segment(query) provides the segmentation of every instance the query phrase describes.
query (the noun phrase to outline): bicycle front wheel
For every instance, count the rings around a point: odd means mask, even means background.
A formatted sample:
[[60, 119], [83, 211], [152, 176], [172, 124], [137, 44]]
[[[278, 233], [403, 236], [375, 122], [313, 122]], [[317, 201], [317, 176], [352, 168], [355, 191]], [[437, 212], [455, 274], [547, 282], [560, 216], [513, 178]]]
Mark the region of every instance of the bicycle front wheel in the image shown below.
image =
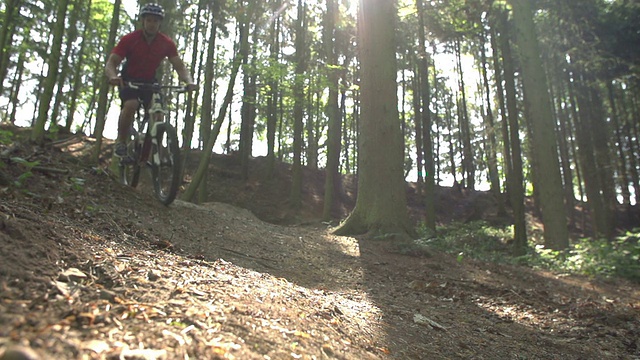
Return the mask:
[[120, 183], [136, 188], [139, 181], [141, 169], [138, 159], [138, 155], [141, 151], [137, 133], [133, 132], [127, 146], [127, 156], [120, 159]]
[[176, 197], [181, 181], [180, 152], [177, 135], [175, 130], [169, 123], [157, 123], [152, 137], [152, 145], [151, 169], [155, 195], [159, 201], [166, 205], [171, 204]]

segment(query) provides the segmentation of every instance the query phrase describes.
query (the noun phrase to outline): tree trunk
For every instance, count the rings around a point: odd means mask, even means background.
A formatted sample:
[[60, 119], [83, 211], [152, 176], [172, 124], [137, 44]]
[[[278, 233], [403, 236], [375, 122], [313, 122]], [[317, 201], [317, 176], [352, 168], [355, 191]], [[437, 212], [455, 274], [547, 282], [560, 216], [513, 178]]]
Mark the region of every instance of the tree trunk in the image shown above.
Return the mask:
[[593, 125], [592, 117], [594, 116], [590, 94], [589, 85], [584, 82], [584, 78], [577, 72], [573, 80], [576, 87], [576, 96], [577, 100], [579, 117], [577, 121], [576, 132], [583, 178], [588, 204], [592, 219], [594, 234], [601, 236], [607, 236], [610, 227], [609, 218], [602, 192], [596, 156], [595, 142], [591, 128]]
[[[241, 169], [241, 176], [243, 180], [249, 179], [249, 160], [252, 156], [253, 140], [256, 116], [256, 108], [257, 96], [256, 81], [257, 77], [256, 72], [256, 61], [255, 52], [252, 50], [250, 62], [248, 53], [243, 68], [243, 81], [244, 93], [242, 99], [240, 133], [239, 150]], [[257, 31], [258, 27], [254, 27], [253, 39], [257, 40]]]
[[508, 118], [505, 97], [505, 91], [503, 85], [503, 67], [500, 62], [502, 51], [499, 47], [497, 39], [500, 36], [505, 36], [505, 34], [498, 35], [497, 27], [498, 21], [490, 23], [491, 33], [490, 40], [494, 55], [492, 59], [495, 73], [496, 93], [497, 100], [499, 105], [502, 122], [500, 127], [503, 146], [503, 171], [505, 179], [505, 187], [508, 200], [511, 193], [510, 185], [512, 169], [511, 146], [509, 136]]
[[620, 175], [620, 183], [622, 199], [622, 203], [626, 205], [630, 205], [630, 200], [631, 196], [629, 188], [630, 181], [627, 169], [628, 168], [620, 125], [619, 114], [613, 81], [608, 81], [607, 84], [608, 97], [611, 110], [611, 119], [614, 130], [616, 147], [618, 158], [616, 162], [618, 165], [618, 172]]
[[293, 129], [294, 133], [293, 138], [293, 152], [292, 183], [289, 198], [289, 206], [293, 209], [297, 209], [301, 206], [302, 182], [302, 156], [304, 123], [303, 121], [305, 72], [307, 67], [306, 62], [306, 3], [302, 0], [298, 0], [298, 21], [296, 29], [295, 49], [296, 53], [296, 65], [294, 85], [293, 84], [294, 102], [293, 118], [294, 124]]
[[401, 239], [413, 234], [406, 207], [406, 193], [403, 172], [403, 144], [397, 107], [396, 64], [395, 51], [396, 47], [395, 36], [396, 10], [394, 0], [361, 0], [359, 10], [359, 55], [361, 67], [361, 109], [362, 121], [360, 125], [358, 180], [358, 193], [355, 208], [343, 224], [334, 231], [337, 235], [372, 234], [397, 234]]
[[454, 129], [453, 124], [453, 117], [452, 110], [454, 106], [453, 95], [450, 95], [448, 98], [446, 116], [448, 135], [448, 139], [449, 159], [451, 171], [454, 186], [459, 185], [457, 178], [457, 174], [455, 160], [455, 155], [458, 142], [454, 140], [455, 138], [453, 133]]
[[[625, 128], [626, 132], [626, 141], [625, 143], [628, 150], [631, 182], [634, 190], [634, 197], [636, 206], [640, 206], [640, 175], [638, 169], [638, 159], [640, 159], [640, 148], [638, 145], [638, 122], [640, 122], [640, 116], [638, 108], [639, 105], [637, 101], [638, 91], [637, 86], [632, 93], [628, 95], [629, 99], [622, 102], [623, 106], [628, 107], [624, 104], [628, 103], [632, 106], [632, 111], [624, 111], [629, 114], [627, 116]], [[634, 137], [637, 141], [633, 141]]]
[[[227, 113], [230, 104], [233, 98], [233, 89], [243, 58], [247, 53], [248, 41], [247, 28], [248, 18], [240, 24], [240, 37], [238, 41], [242, 49], [236, 53], [232, 66], [230, 78], [225, 96], [214, 125], [206, 135], [207, 140], [202, 149], [202, 153], [196, 173], [193, 176], [191, 184], [189, 185], [182, 196], [183, 200], [191, 202], [199, 188], [202, 194], [206, 189], [200, 188], [207, 174], [213, 148], [218, 135]], [[212, 105], [212, 95], [213, 61], [210, 61], [205, 76], [205, 87], [204, 94], [205, 102], [202, 109], [203, 117], [208, 116], [212, 116], [213, 112]], [[215, 50], [215, 46], [210, 46], [216, 42], [211, 38], [207, 58], [213, 59]], [[208, 100], [209, 105], [205, 108]]]
[[455, 39], [456, 50], [457, 68], [459, 79], [460, 102], [459, 107], [459, 123], [462, 148], [462, 167], [463, 179], [464, 181], [466, 176], [466, 187], [470, 190], [475, 190], [475, 167], [471, 142], [471, 136], [472, 128], [469, 119], [467, 108], [465, 83], [464, 78], [464, 73], [461, 61], [461, 42], [460, 38]]
[[555, 250], [563, 250], [569, 247], [569, 237], [566, 214], [563, 198], [563, 190], [554, 131], [555, 125], [551, 110], [548, 88], [541, 59], [530, 0], [512, 0], [513, 12], [513, 21], [517, 34], [518, 49], [522, 66], [522, 74], [526, 114], [531, 118], [533, 135], [532, 144], [539, 172], [538, 180], [544, 229], [545, 246]]
[[[107, 103], [109, 92], [109, 83], [102, 75], [101, 79], [98, 91], [99, 95], [98, 104], [96, 112], [96, 121], [94, 133], [96, 140], [96, 142], [92, 156], [92, 162], [96, 164], [99, 162], [99, 156], [100, 156], [104, 127], [105, 127], [107, 108]], [[112, 49], [115, 45], [120, 16], [121, 0], [115, 0], [114, 9], [110, 26], [109, 35], [106, 47], [108, 49]], [[108, 52], [105, 57], [105, 63], [110, 54]]]
[[22, 6], [22, 0], [6, 0], [4, 16], [0, 30], [0, 84], [3, 84], [7, 73], [10, 53], [8, 50], [12, 44], [16, 25], [16, 14], [19, 14]]
[[38, 116], [35, 125], [31, 134], [31, 140], [40, 144], [44, 143], [45, 127], [49, 113], [51, 100], [53, 97], [53, 93], [56, 83], [60, 60], [60, 53], [64, 36], [67, 8], [70, 0], [59, 0], [56, 15], [56, 21], [54, 29], [52, 47], [49, 53], [49, 57], [47, 61], [48, 67], [48, 75], [43, 79], [42, 86], [43, 91], [38, 110]]
[[433, 144], [431, 131], [432, 125], [430, 105], [431, 99], [431, 94], [429, 80], [429, 57], [426, 51], [426, 42], [424, 18], [424, 10], [422, 0], [416, 0], [419, 22], [419, 27], [418, 34], [419, 42], [418, 46], [419, 52], [419, 69], [418, 73], [420, 80], [420, 116], [423, 147], [425, 174], [424, 204], [425, 208], [425, 226], [435, 233], [436, 229], [435, 184], [435, 171], [433, 151]]
[[[306, 164], [309, 169], [318, 170], [319, 145], [320, 131], [319, 127], [321, 120], [320, 99], [319, 92], [308, 91], [306, 104], [307, 120], [305, 126], [307, 138], [306, 143], [306, 150], [305, 154], [306, 158]], [[309, 79], [309, 84], [308, 86], [310, 89], [314, 87], [314, 79]], [[318, 101], [315, 100], [317, 97]]]
[[[215, 142], [215, 138], [211, 143], [209, 139], [215, 132], [212, 125], [214, 114], [214, 95], [216, 86], [214, 76], [216, 64], [215, 58], [216, 40], [217, 37], [216, 14], [217, 9], [212, 9], [211, 16], [211, 30], [207, 44], [207, 52], [204, 73], [203, 102], [201, 111], [200, 132], [200, 136], [202, 143], [202, 155], [199, 161], [199, 166], [198, 170], [202, 169], [203, 174], [202, 178], [197, 180], [199, 186], [191, 188], [193, 184], [186, 190], [190, 193], [183, 196], [186, 201], [192, 201], [197, 190], [199, 190], [198, 195], [198, 201], [203, 202], [207, 200], [207, 177], [204, 175], [209, 163], [211, 155], [211, 151], [205, 152], [207, 144], [212, 144], [211, 150]], [[240, 38], [237, 47], [242, 47], [245, 34], [240, 21], [239, 28]], [[237, 64], [233, 64], [237, 66], [236, 72], [238, 71], [241, 64], [242, 55], [239, 51], [236, 60], [241, 62]], [[218, 117], [223, 122], [224, 116], [221, 112]], [[232, 75], [237, 77], [237, 73]]]
[[[196, 91], [188, 93], [186, 103], [187, 107], [185, 113], [184, 126], [182, 135], [183, 139], [182, 148], [182, 169], [181, 173], [183, 173], [188, 161], [191, 151], [195, 126], [196, 108], [194, 105], [194, 99], [198, 99], [200, 91], [200, 86]], [[200, 75], [202, 72], [204, 55], [198, 45], [200, 42], [199, 37], [203, 23], [201, 20], [205, 5], [205, 0], [198, 0], [198, 8], [195, 20], [195, 25], [193, 29], [194, 38], [193, 43], [192, 59], [196, 64], [196, 59], [199, 59], [197, 72], [194, 65], [190, 69], [192, 78], [198, 83], [200, 83]], [[213, 27], [211, 28], [212, 36], [215, 40], [216, 29]], [[204, 31], [206, 34], [206, 25]], [[196, 73], [199, 75], [195, 76]]]
[[570, 71], [567, 66], [565, 69], [564, 83], [567, 87], [568, 98], [570, 106], [570, 112], [571, 116], [568, 117], [569, 122], [567, 128], [569, 135], [568, 139], [569, 139], [570, 152], [575, 163], [575, 170], [576, 182], [578, 186], [579, 199], [584, 202], [584, 193], [581, 169], [582, 167], [579, 155], [577, 149], [577, 136], [575, 135], [578, 131], [579, 123], [578, 125], [579, 119], [577, 103], [573, 81]]
[[324, 48], [327, 66], [329, 91], [326, 110], [328, 121], [327, 158], [323, 211], [323, 218], [326, 222], [332, 219], [332, 211], [337, 193], [340, 188], [339, 184], [340, 180], [339, 168], [341, 145], [341, 133], [342, 121], [338, 102], [339, 90], [338, 86], [339, 74], [337, 67], [336, 41], [335, 20], [338, 15], [338, 7], [335, 0], [326, 0], [327, 7], [327, 11], [325, 15], [323, 38]]
[[612, 136], [611, 132], [608, 126], [602, 100], [604, 97], [596, 86], [589, 86], [590, 103], [593, 107], [592, 118], [593, 121], [590, 129], [592, 136], [596, 159], [597, 171], [604, 206], [604, 213], [606, 224], [603, 235], [608, 239], [612, 239], [615, 235], [616, 220], [615, 215], [617, 203], [615, 184], [613, 178], [616, 169], [611, 159], [609, 140]]
[[420, 69], [419, 71], [420, 63], [416, 58], [416, 63], [414, 66], [414, 77], [411, 85], [414, 96], [412, 98], [412, 105], [414, 114], [415, 130], [415, 136], [417, 179], [419, 197], [423, 195], [424, 187], [424, 157], [423, 145], [424, 143], [422, 137], [423, 133], [422, 129], [421, 104], [421, 98]]
[[16, 116], [19, 106], [19, 95], [22, 83], [23, 74], [25, 69], [26, 49], [22, 49], [19, 55], [18, 61], [16, 67], [16, 73], [14, 77], [11, 96], [10, 95], [10, 100], [12, 108], [11, 114], [9, 116], [9, 120], [11, 124], [15, 124]]
[[499, 42], [503, 60], [504, 77], [505, 87], [506, 111], [504, 115], [505, 126], [511, 150], [509, 158], [511, 162], [507, 164], [509, 171], [509, 196], [514, 218], [514, 254], [518, 255], [522, 255], [526, 254], [528, 246], [527, 239], [526, 222], [524, 200], [525, 196], [522, 155], [520, 135], [520, 130], [517, 103], [515, 79], [515, 70], [514, 59], [512, 55], [510, 39], [511, 37], [510, 28], [507, 19], [508, 13], [502, 10], [499, 14], [498, 26], [500, 30]]
[[[267, 173], [267, 178], [272, 180], [275, 164], [275, 143], [278, 118], [278, 108], [279, 90], [280, 78], [273, 76], [267, 82], [269, 86], [269, 92], [267, 100], [267, 155], [268, 168]], [[270, 46], [270, 60], [273, 65], [278, 64], [280, 56], [280, 42], [279, 38], [281, 21], [279, 16], [272, 23]], [[277, 12], [277, 7], [272, 10]], [[273, 6], [279, 6], [275, 2]]]
[[[72, 45], [76, 40], [78, 36], [78, 19], [81, 13], [84, 9], [82, 7], [84, 1], [72, 1], [72, 9], [69, 20], [69, 27], [66, 38], [65, 49], [65, 54], [63, 55], [58, 76], [57, 86], [56, 87], [57, 91], [54, 98], [54, 103], [53, 110], [51, 114], [51, 125], [59, 126], [62, 101], [64, 93], [63, 91], [65, 83], [68, 79], [68, 74], [71, 66], [77, 69], [80, 61], [80, 54], [78, 54], [77, 61], [73, 63], [71, 56], [73, 46]], [[70, 124], [68, 129], [66, 125], [61, 128], [68, 133], [70, 132]], [[87, 8], [86, 13], [90, 12]], [[83, 41], [81, 46], [84, 45], [84, 41]]]
[[[575, 199], [573, 179], [573, 171], [571, 168], [570, 143], [570, 135], [568, 127], [570, 126], [569, 114], [567, 109], [563, 107], [563, 99], [566, 99], [567, 94], [564, 88], [564, 81], [565, 77], [561, 75], [557, 77], [555, 82], [558, 87], [558, 94], [554, 97], [557, 101], [558, 129], [557, 133], [558, 137], [558, 144], [560, 152], [560, 156], [564, 188], [565, 203], [570, 224], [573, 226], [575, 222], [574, 213], [573, 209], [575, 204]], [[557, 70], [557, 73], [562, 74], [562, 70]]]
[[487, 111], [484, 118], [485, 132], [488, 141], [488, 145], [486, 147], [489, 178], [490, 180], [491, 191], [498, 201], [503, 212], [502, 202], [498, 200], [501, 192], [500, 181], [498, 172], [496, 131], [493, 116], [490, 86], [488, 78], [486, 49], [485, 51], [486, 36], [485, 31], [481, 29], [481, 61], [482, 81], [484, 85], [485, 91]]
[[[70, 132], [74, 117], [75, 112], [77, 108], [78, 97], [82, 87], [83, 74], [82, 70], [85, 63], [86, 40], [81, 43], [77, 56], [78, 58], [75, 68], [75, 71], [73, 75], [73, 79], [70, 97], [70, 103], [66, 120], [64, 126], [65, 132]], [[83, 28], [84, 28], [82, 37], [86, 38], [91, 28], [90, 22], [92, 14], [91, 10], [92, 0], [88, 0], [86, 6], [87, 6], [85, 16], [83, 23]]]

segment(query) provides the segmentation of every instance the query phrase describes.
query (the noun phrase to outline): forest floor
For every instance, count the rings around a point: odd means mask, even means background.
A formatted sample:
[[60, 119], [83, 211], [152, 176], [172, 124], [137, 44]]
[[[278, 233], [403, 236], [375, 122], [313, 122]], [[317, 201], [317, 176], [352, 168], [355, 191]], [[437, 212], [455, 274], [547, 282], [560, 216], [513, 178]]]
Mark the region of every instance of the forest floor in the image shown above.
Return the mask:
[[[2, 156], [39, 162], [29, 178], [26, 165], [13, 161], [2, 170], [10, 181], [19, 180], [20, 185], [0, 185], [0, 355], [1, 360], [39, 359], [640, 359], [640, 285], [617, 279], [590, 278], [464, 259], [434, 250], [416, 253], [403, 253], [393, 239], [376, 240], [331, 235], [331, 225], [320, 221], [323, 180], [322, 172], [305, 170], [304, 208], [296, 212], [287, 211], [289, 168], [278, 163], [276, 175], [264, 181], [264, 158], [252, 160], [250, 181], [241, 181], [238, 163], [230, 156], [215, 156], [208, 181], [210, 202], [197, 205], [179, 200], [167, 208], [155, 200], [148, 185], [135, 189], [122, 186], [107, 173], [108, 163], [92, 168], [86, 160], [94, 142], [84, 137], [74, 137], [40, 148], [20, 142], [0, 147]], [[477, 213], [479, 193], [467, 193], [441, 187], [438, 194], [439, 222], [463, 220]], [[354, 203], [354, 179], [346, 177], [343, 187], [344, 196], [335, 213], [343, 217]], [[413, 189], [407, 190], [413, 217], [420, 213]]]

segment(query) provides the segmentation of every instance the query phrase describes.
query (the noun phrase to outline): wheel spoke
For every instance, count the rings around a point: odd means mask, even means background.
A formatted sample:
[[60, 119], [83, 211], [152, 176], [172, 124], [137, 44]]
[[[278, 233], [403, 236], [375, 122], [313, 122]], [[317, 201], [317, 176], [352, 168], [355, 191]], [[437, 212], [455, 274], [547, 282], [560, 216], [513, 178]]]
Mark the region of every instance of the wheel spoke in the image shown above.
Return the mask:
[[163, 204], [168, 205], [174, 200], [181, 182], [180, 175], [180, 158], [179, 147], [176, 133], [174, 128], [170, 124], [163, 123], [158, 125], [153, 145], [152, 164], [152, 172], [155, 192], [156, 196]]
[[140, 171], [140, 167], [137, 158], [137, 154], [140, 150], [136, 148], [138, 146], [137, 135], [133, 134], [130, 139], [127, 148], [127, 156], [120, 159], [120, 181], [125, 185], [133, 187], [137, 187], [139, 180]]

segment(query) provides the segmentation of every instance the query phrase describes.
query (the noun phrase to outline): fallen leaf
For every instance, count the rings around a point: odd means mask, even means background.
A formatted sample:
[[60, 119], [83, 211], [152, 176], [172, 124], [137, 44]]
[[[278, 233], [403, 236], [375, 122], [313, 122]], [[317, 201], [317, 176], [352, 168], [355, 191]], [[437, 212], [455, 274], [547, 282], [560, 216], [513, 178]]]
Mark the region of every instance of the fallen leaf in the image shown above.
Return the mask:
[[413, 318], [414, 322], [420, 325], [428, 326], [441, 330], [445, 331], [447, 330], [445, 327], [434, 321], [421, 314], [414, 314]]
[[99, 340], [91, 340], [82, 344], [82, 349], [89, 350], [95, 352], [96, 354], [100, 354], [109, 350], [110, 348], [109, 344], [107, 342]]
[[71, 281], [78, 282], [83, 279], [87, 278], [87, 275], [83, 273], [83, 272], [76, 268], [69, 268], [60, 273], [59, 278], [57, 278], [61, 281]]

